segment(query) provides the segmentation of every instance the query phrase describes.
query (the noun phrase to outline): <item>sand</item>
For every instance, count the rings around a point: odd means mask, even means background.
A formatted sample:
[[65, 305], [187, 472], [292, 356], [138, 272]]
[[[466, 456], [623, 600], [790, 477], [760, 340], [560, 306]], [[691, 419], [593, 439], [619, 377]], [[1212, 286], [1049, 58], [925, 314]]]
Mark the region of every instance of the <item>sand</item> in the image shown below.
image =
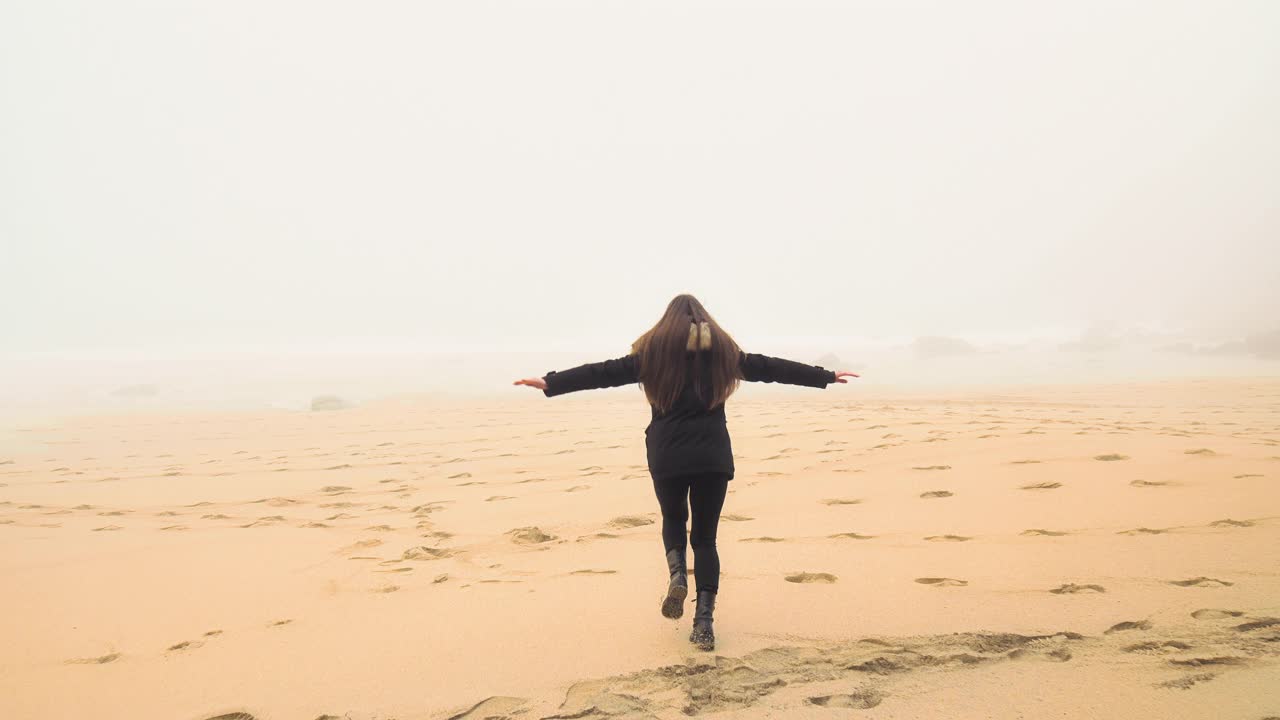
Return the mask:
[[728, 407], [738, 467], [720, 526], [721, 581], [714, 652], [698, 652], [687, 640], [694, 598], [679, 621], [658, 614], [667, 574], [643, 442], [649, 411], [635, 388], [550, 398], [514, 387], [509, 400], [470, 401], [400, 398], [332, 412], [184, 413], [86, 417], [24, 427], [0, 462], [0, 717], [207, 719], [241, 712], [256, 718], [674, 718], [714, 713], [716, 718], [1265, 718], [1280, 710], [1280, 380], [967, 389], [942, 395], [846, 386], [770, 394], [740, 390]]

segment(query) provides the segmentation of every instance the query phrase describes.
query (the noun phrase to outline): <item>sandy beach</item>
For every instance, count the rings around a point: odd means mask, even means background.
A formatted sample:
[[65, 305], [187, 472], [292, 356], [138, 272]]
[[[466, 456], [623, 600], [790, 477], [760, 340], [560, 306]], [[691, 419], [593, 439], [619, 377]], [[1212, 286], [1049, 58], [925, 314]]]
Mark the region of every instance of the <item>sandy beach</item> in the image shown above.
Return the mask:
[[21, 426], [15, 450], [0, 455], [0, 711], [4, 718], [205, 719], [240, 713], [262, 720], [293, 718], [735, 718], [1267, 718], [1280, 710], [1280, 380], [1205, 380], [1132, 385], [972, 388], [943, 395], [844, 388], [766, 394], [742, 390], [727, 405], [737, 465], [718, 535], [722, 566], [714, 653], [698, 652], [687, 640], [693, 604], [679, 621], [659, 616], [666, 571], [643, 443], [649, 408], [635, 387], [553, 398], [512, 389], [510, 401], [401, 397], [342, 410], [103, 415]]

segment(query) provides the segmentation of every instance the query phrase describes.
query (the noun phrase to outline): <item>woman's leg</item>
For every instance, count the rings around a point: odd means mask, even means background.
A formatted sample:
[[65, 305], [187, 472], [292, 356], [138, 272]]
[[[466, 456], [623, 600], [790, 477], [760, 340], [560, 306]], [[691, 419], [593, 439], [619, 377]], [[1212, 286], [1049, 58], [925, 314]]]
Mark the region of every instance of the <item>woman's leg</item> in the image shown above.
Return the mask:
[[720, 516], [727, 492], [728, 478], [722, 474], [697, 476], [691, 481], [689, 495], [692, 517], [689, 540], [694, 553], [696, 591], [709, 590], [717, 593], [720, 574], [720, 564], [716, 544], [716, 538]]
[[687, 498], [689, 492], [688, 477], [678, 477], [660, 481], [654, 478], [654, 487], [662, 515], [662, 535], [664, 547], [667, 552], [676, 549], [684, 552], [687, 542], [686, 525], [689, 514]]

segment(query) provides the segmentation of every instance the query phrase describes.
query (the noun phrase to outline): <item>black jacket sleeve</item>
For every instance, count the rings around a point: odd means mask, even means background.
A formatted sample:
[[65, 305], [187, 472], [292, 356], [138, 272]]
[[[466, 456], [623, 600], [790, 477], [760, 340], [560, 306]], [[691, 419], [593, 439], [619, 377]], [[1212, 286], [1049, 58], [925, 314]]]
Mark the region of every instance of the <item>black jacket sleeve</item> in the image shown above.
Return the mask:
[[745, 380], [753, 382], [780, 383], [820, 388], [824, 388], [836, 380], [835, 372], [822, 367], [759, 354], [740, 352], [740, 364]]
[[637, 356], [632, 354], [625, 356], [594, 363], [589, 363], [561, 371], [550, 371], [543, 378], [547, 386], [543, 391], [545, 396], [549, 397], [582, 390], [613, 387], [638, 382]]

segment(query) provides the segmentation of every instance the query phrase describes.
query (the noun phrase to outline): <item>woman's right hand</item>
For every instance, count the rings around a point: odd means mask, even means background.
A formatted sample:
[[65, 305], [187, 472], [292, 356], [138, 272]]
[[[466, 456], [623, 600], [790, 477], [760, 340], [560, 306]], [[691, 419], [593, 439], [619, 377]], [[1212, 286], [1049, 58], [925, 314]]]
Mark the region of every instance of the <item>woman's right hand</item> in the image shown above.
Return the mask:
[[857, 374], [849, 371], [836, 371], [836, 378], [835, 382], [842, 383], [847, 383], [847, 380], [841, 379], [846, 376], [857, 377], [861, 377]]

